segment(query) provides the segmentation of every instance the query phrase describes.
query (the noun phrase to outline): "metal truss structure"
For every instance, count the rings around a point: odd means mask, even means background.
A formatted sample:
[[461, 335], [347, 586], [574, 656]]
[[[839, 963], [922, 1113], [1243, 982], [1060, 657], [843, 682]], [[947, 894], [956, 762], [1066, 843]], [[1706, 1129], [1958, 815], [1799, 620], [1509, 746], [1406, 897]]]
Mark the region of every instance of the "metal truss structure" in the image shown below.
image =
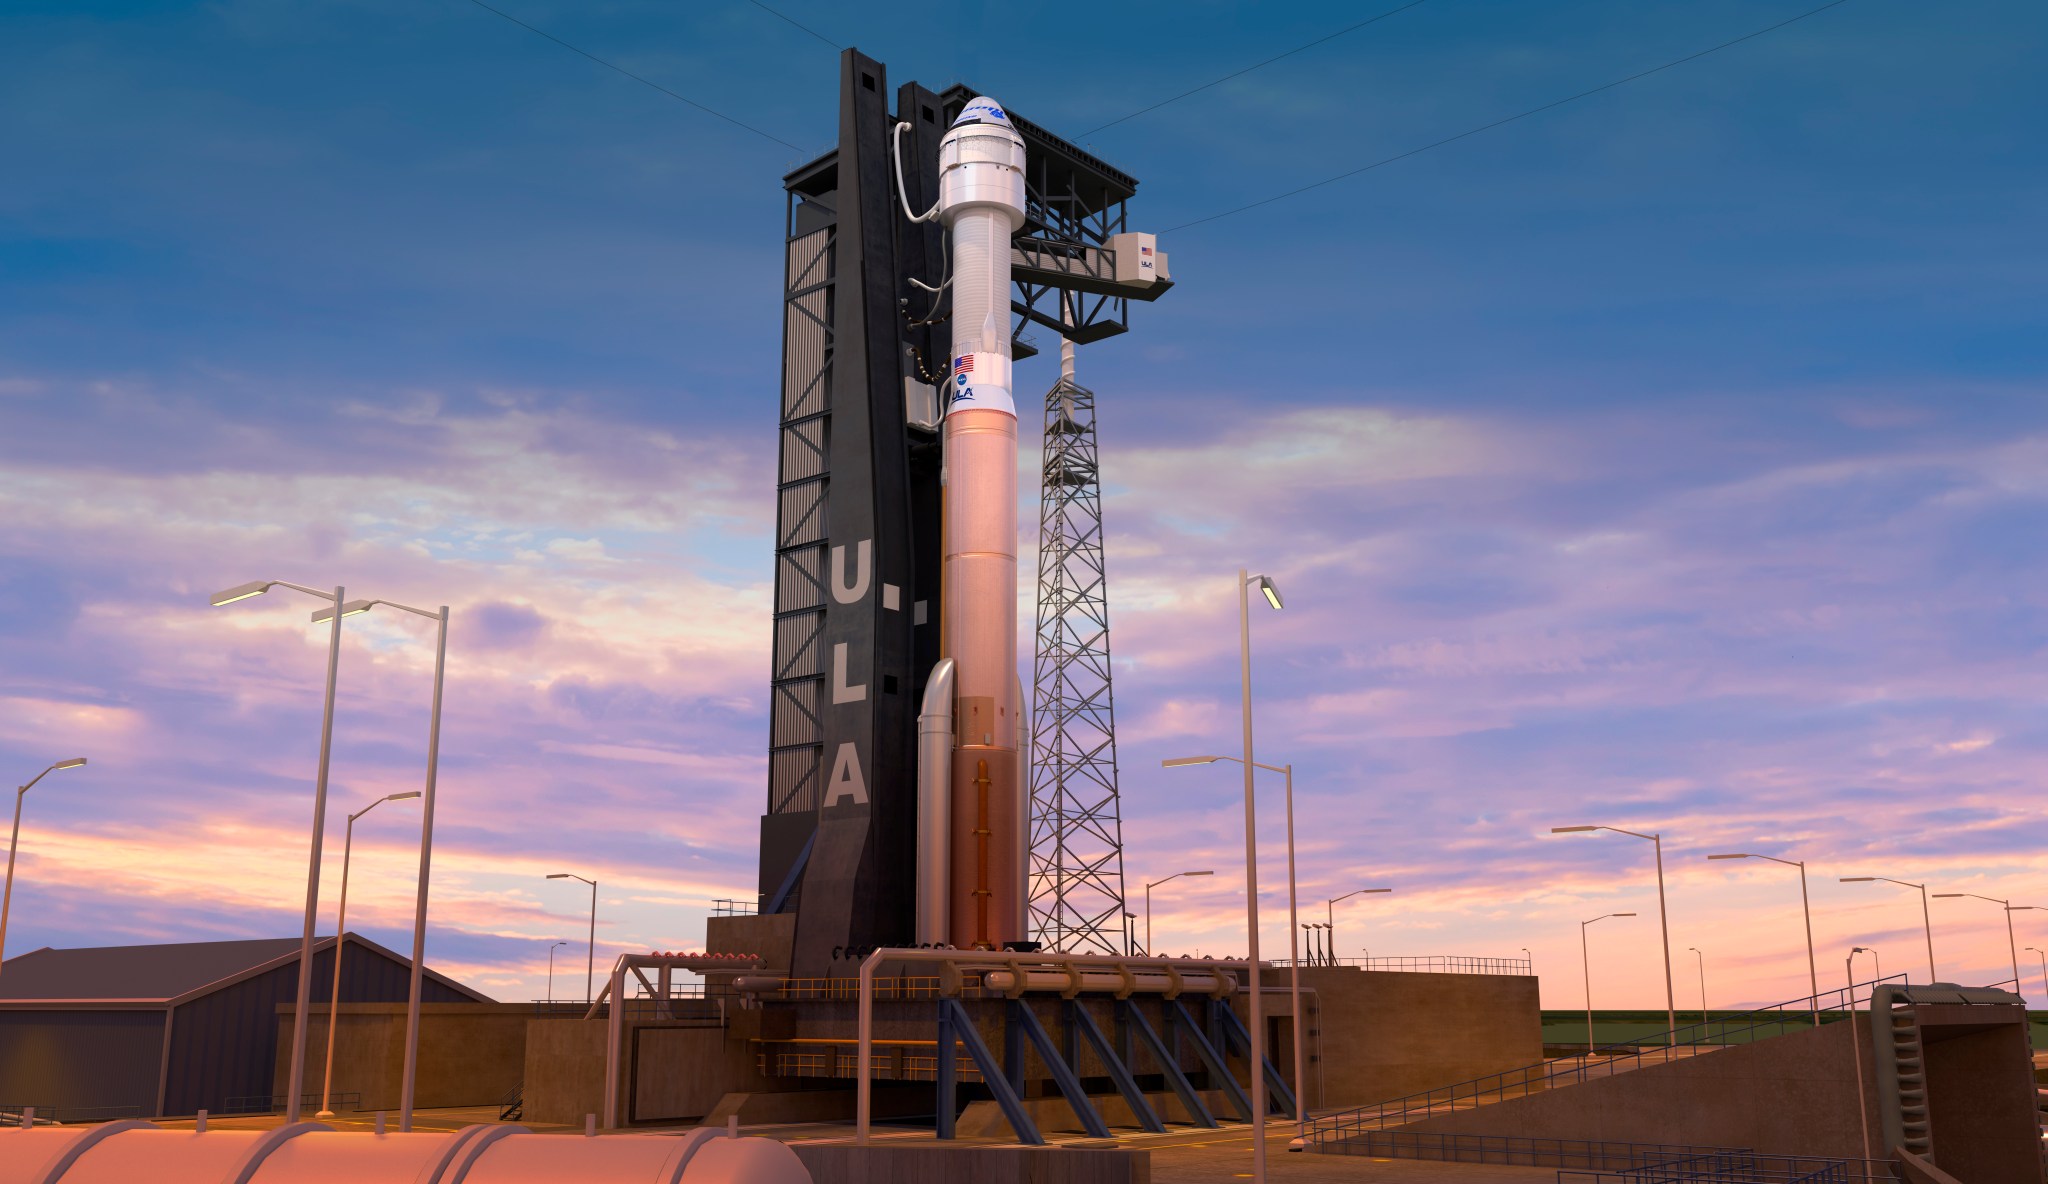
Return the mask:
[[1072, 380], [1070, 343], [1062, 377], [1047, 394], [1032, 711], [1030, 921], [1033, 937], [1051, 950], [1078, 953], [1130, 954], [1131, 937], [1126, 914], [1094, 393]]

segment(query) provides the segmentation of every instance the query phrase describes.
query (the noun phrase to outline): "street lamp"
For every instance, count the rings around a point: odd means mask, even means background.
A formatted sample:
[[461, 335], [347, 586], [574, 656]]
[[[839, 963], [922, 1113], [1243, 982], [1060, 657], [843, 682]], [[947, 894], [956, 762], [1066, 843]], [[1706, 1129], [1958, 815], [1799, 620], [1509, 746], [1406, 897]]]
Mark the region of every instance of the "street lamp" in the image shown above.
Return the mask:
[[547, 996], [548, 1002], [551, 1006], [553, 1002], [552, 984], [554, 969], [554, 953], [556, 948], [569, 944], [567, 941], [556, 941], [549, 949], [548, 989]]
[[1688, 951], [1695, 953], [1698, 966], [1700, 993], [1702, 1004], [1702, 1023], [1707, 1022], [1707, 999], [1704, 975], [1704, 960], [1703, 953], [1696, 947], [1688, 947]]
[[1720, 860], [1756, 858], [1796, 867], [1799, 873], [1802, 896], [1802, 906], [1809, 960], [1812, 1017], [1817, 1028], [1819, 1024], [1817, 966], [1814, 949], [1805, 865], [1803, 861], [1788, 860], [1773, 856], [1745, 853], [1709, 855], [1708, 860]]
[[[1299, 974], [1301, 954], [1300, 950], [1291, 763], [1278, 766], [1255, 762], [1256, 768], [1282, 773], [1285, 781], [1285, 808], [1290, 949], [1289, 981], [1290, 1001], [1295, 1029], [1293, 1044], [1297, 1119], [1297, 1126], [1306, 1134], [1305, 1101], [1305, 1056], [1302, 1037], [1306, 1030], [1305, 1018], [1301, 1008], [1300, 979]], [[1169, 767], [1214, 763], [1221, 760], [1243, 763], [1239, 758], [1224, 756], [1204, 756], [1175, 759], [1164, 763]]]
[[1551, 833], [1584, 833], [1604, 830], [1653, 842], [1655, 853], [1665, 974], [1667, 987], [1667, 1000], [1668, 1044], [1676, 1046], [1675, 998], [1664, 883], [1662, 872], [1660, 834], [1645, 834], [1607, 826], [1587, 825], [1586, 826], [1553, 827]]
[[23, 798], [30, 788], [51, 772], [79, 767], [87, 765], [87, 758], [79, 757], [60, 761], [47, 767], [24, 785], [18, 787], [13, 816], [13, 824], [11, 832], [4, 893], [0, 893], [0, 961], [4, 961], [5, 940], [8, 917], [11, 905], [11, 893]]
[[316, 589], [282, 581], [254, 581], [215, 594], [209, 602], [217, 608], [266, 593], [274, 587], [283, 587], [332, 602], [329, 652], [320, 744], [316, 775], [314, 807], [290, 1064], [286, 1081], [286, 1124], [297, 1123], [301, 1117], [304, 1064], [307, 1039], [306, 1017], [309, 1009], [312, 953], [316, 922], [326, 801], [331, 750], [342, 618], [350, 614], [343, 609], [345, 592], [339, 585], [329, 594]]
[[1330, 947], [1334, 952], [1334, 904], [1360, 894], [1381, 894], [1390, 893], [1395, 890], [1387, 886], [1382, 888], [1363, 888], [1326, 900], [1326, 918], [1325, 929], [1330, 931]]
[[[2021, 994], [2017, 954], [2016, 940], [2014, 936], [2011, 914], [2016, 908], [2007, 900], [1969, 893], [1936, 893], [1935, 898], [1941, 899], [1970, 898], [1999, 904], [2003, 910], [2007, 928], [2015, 994]], [[2024, 909], [2034, 906], [2019, 906]]]
[[1589, 1064], [1594, 1050], [1593, 1019], [1590, 991], [1590, 963], [1587, 930], [1590, 925], [1600, 920], [1612, 917], [1633, 917], [1637, 915], [1632, 912], [1620, 912], [1602, 915], [1582, 922], [1582, 966], [1584, 982], [1587, 1030], [1587, 1055]]
[[[591, 900], [589, 942], [587, 957], [586, 1005], [594, 1000], [594, 934], [598, 886], [597, 881], [569, 873], [557, 873], [546, 876], [549, 880], [574, 879], [588, 884], [591, 889]], [[613, 1007], [619, 1006], [619, 1000], [613, 1000]]]
[[2048, 953], [2044, 953], [2041, 949], [2034, 947], [2024, 947], [2028, 951], [2037, 953], [2041, 961], [2044, 986], [2044, 992], [2048, 992]]
[[[1855, 946], [1845, 960], [1845, 978], [1847, 986], [1846, 1008], [1851, 1048], [1851, 1060], [1855, 1070], [1857, 1109], [1859, 1119], [1861, 1140], [1858, 1154], [1868, 1156], [1870, 1149], [1867, 1111], [1862, 1101], [1864, 1090], [1862, 1067], [1862, 1048], [1855, 1011], [1853, 961], [1857, 952], [1871, 952], [1875, 958], [1875, 951], [1867, 947]], [[1871, 1016], [1871, 1039], [1875, 1042], [1877, 1033], [1875, 1016]]]
[[[436, 650], [422, 809], [422, 819], [407, 1014], [407, 1030], [401, 1089], [400, 1131], [411, 1131], [415, 1094], [420, 1015], [422, 1002], [424, 949], [430, 880], [430, 870], [449, 610], [445, 605], [433, 612], [382, 599], [352, 601], [340, 607], [339, 617], [367, 612], [381, 605], [437, 621]], [[333, 609], [323, 609], [312, 616], [316, 622], [335, 614]]]
[[[1262, 1010], [1262, 979], [1260, 958], [1256, 858], [1253, 728], [1249, 610], [1250, 589], [1257, 587], [1274, 611], [1285, 607], [1276, 585], [1269, 577], [1240, 569], [1237, 579], [1240, 619], [1241, 699], [1246, 860], [1246, 888], [1249, 989], [1248, 999], [1250, 1100], [1253, 1112], [1253, 1184], [1265, 1184], [1267, 1176], [1265, 1123], [1268, 1095], [1264, 1076], [1265, 1034]], [[1299, 1111], [1303, 1102], [1297, 1096], [1296, 1105]]]
[[1923, 925], [1925, 933], [1930, 983], [1938, 981], [1931, 939], [1931, 919], [1928, 911], [1926, 885], [1896, 880], [1885, 877], [1842, 877], [1839, 882], [1847, 883], [1858, 882], [1884, 882], [1917, 889], [1922, 896], [1923, 910]]
[[1146, 950], [1147, 956], [1156, 956], [1152, 941], [1151, 910], [1151, 889], [1177, 878], [1188, 877], [1209, 876], [1214, 874], [1212, 870], [1180, 871], [1160, 880], [1145, 883], [1145, 922]]
[[354, 822], [384, 802], [421, 797], [420, 791], [409, 791], [385, 796], [372, 802], [361, 810], [348, 816], [345, 828], [344, 860], [339, 894], [332, 988], [330, 992], [329, 1021], [326, 1044], [321, 1108], [315, 1117], [324, 1118], [332, 1117], [331, 1102], [331, 1089], [338, 1016], [342, 961], [346, 930], [345, 925], [347, 896], [352, 848], [352, 831]]

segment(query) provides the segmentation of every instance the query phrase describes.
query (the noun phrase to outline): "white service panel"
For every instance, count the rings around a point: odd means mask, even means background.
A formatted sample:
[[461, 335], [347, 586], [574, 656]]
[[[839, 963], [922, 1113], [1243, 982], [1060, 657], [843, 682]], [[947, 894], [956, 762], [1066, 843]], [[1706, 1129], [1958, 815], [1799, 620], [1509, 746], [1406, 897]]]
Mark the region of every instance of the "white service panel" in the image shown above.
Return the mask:
[[1140, 232], [1125, 232], [1110, 236], [1108, 245], [1115, 255], [1114, 280], [1119, 283], [1146, 285], [1164, 278], [1163, 257], [1158, 254], [1155, 234]]

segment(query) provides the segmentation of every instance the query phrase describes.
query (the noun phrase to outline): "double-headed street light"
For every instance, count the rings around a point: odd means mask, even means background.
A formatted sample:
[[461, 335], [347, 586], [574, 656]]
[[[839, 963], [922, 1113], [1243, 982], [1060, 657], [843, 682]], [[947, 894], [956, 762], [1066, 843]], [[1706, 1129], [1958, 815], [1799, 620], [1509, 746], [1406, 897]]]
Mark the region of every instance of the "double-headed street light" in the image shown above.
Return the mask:
[[[1306, 1029], [1301, 1003], [1299, 970], [1301, 958], [1299, 931], [1291, 763], [1277, 766], [1256, 762], [1256, 768], [1283, 774], [1285, 785], [1285, 809], [1290, 950], [1289, 980], [1290, 1000], [1295, 1028], [1294, 1051], [1297, 1124], [1304, 1134], [1306, 1130], [1304, 1083], [1305, 1077], [1303, 1039]], [[1208, 764], [1220, 761], [1243, 763], [1239, 758], [1224, 756], [1196, 756], [1165, 761], [1168, 767]]]
[[283, 587], [331, 602], [330, 636], [324, 706], [315, 785], [315, 795], [292, 1043], [286, 1087], [286, 1124], [297, 1123], [301, 1117], [313, 946], [316, 923], [325, 814], [345, 588], [337, 585], [330, 594], [310, 587], [274, 580], [250, 582], [215, 594], [210, 602], [216, 608], [266, 593], [274, 587]]
[[1664, 882], [1661, 859], [1661, 834], [1644, 834], [1614, 827], [1598, 825], [1552, 827], [1552, 834], [1605, 831], [1651, 841], [1655, 850], [1656, 868], [1667, 997], [1668, 1044], [1676, 1045], [1675, 997]]
[[[598, 887], [597, 881], [570, 873], [549, 874], [546, 878], [551, 880], [572, 879], [585, 883], [591, 887], [591, 897], [589, 943], [587, 955], [586, 1004], [594, 1002], [594, 935]], [[613, 1007], [619, 1006], [619, 1000], [613, 1000]]]
[[1153, 946], [1152, 930], [1151, 889], [1175, 879], [1185, 877], [1197, 877], [1214, 875], [1213, 870], [1191, 870], [1178, 872], [1157, 881], [1153, 881], [1145, 883], [1145, 949], [1148, 957], [1157, 956]]
[[85, 766], [88, 758], [80, 757], [60, 761], [47, 767], [24, 785], [18, 787], [14, 808], [5, 881], [4, 893], [0, 893], [0, 961], [4, 961], [5, 939], [9, 912], [11, 905], [11, 894], [23, 799], [30, 788], [51, 772]]
[[1923, 923], [1928, 959], [1929, 983], [1938, 981], [1931, 937], [1931, 917], [1928, 910], [1926, 886], [1924, 883], [1914, 883], [1883, 877], [1859, 876], [1861, 877], [1841, 877], [1839, 883], [1883, 882], [1916, 889], [1920, 892], [1923, 906]]
[[1582, 922], [1582, 964], [1584, 980], [1587, 1034], [1587, 1054], [1589, 1061], [1594, 1049], [1593, 1009], [1591, 1005], [1590, 984], [1590, 960], [1587, 933], [1588, 927], [1599, 920], [1618, 917], [1633, 917], [1637, 915], [1633, 912], [1619, 912], [1602, 915]]
[[1819, 1025], [1817, 966], [1814, 949], [1805, 865], [1803, 861], [1795, 861], [1772, 856], [1748, 853], [1708, 855], [1708, 860], [1723, 860], [1756, 858], [1798, 868], [1802, 895], [1802, 906], [1809, 963], [1812, 1014], [1815, 1025]]
[[[2017, 957], [2017, 949], [2011, 914], [2017, 909], [2007, 900], [1970, 893], [1937, 893], [1933, 896], [1938, 899], [1972, 898], [2000, 905], [2003, 911], [2007, 928], [2015, 994], [2022, 994]], [[2019, 911], [2030, 909], [2035, 906], [2018, 906]]]
[[331, 1089], [341, 985], [341, 973], [346, 930], [346, 910], [352, 847], [353, 823], [384, 802], [417, 798], [422, 794], [417, 790], [388, 795], [378, 799], [348, 817], [345, 829], [344, 857], [337, 914], [336, 941], [333, 957], [333, 973], [325, 1054], [321, 1107], [316, 1117], [323, 1118], [332, 1117], [331, 1102]]
[[[1247, 928], [1248, 1008], [1250, 1101], [1253, 1113], [1253, 1178], [1256, 1184], [1264, 1184], [1266, 1177], [1265, 1121], [1268, 1097], [1264, 1073], [1265, 1049], [1259, 933], [1254, 774], [1261, 766], [1254, 760], [1249, 607], [1251, 590], [1256, 587], [1274, 610], [1285, 607], [1276, 585], [1269, 577], [1239, 569], [1236, 594], [1239, 602], [1242, 739], [1242, 756], [1234, 759], [1242, 766], [1244, 780]], [[1168, 766], [1214, 763], [1219, 757], [1196, 757], [1164, 762]], [[1296, 1097], [1297, 1114], [1304, 1108], [1301, 1096]], [[1293, 896], [1290, 876], [1290, 902]], [[1301, 1043], [1297, 1032], [1297, 1050]]]
[[337, 588], [337, 609], [323, 609], [312, 616], [315, 622], [333, 618], [338, 639], [340, 618], [370, 611], [381, 605], [437, 621], [436, 649], [422, 808], [422, 818], [407, 1013], [407, 1030], [401, 1086], [400, 1131], [411, 1131], [417, 1071], [420, 1013], [422, 1003], [424, 946], [430, 882], [430, 871], [449, 614], [448, 606], [430, 611], [382, 599], [359, 600], [341, 604]]

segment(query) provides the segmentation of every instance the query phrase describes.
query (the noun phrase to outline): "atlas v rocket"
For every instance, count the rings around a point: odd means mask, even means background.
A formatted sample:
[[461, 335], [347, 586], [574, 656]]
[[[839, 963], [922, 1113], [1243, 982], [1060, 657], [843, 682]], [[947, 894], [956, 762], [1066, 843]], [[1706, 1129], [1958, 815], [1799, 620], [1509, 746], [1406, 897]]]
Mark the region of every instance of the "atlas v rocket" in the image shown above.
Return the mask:
[[1018, 674], [1018, 416], [1013, 397], [1012, 358], [1033, 353], [1027, 326], [1082, 345], [1126, 332], [1131, 302], [1153, 300], [1172, 285], [1153, 235], [1128, 230], [1125, 210], [1138, 181], [1101, 159], [962, 85], [937, 92], [912, 80], [891, 88], [883, 64], [852, 49], [842, 54], [837, 146], [782, 177], [786, 205], [766, 808], [761, 817], [758, 911], [791, 928], [792, 974], [830, 977], [863, 950], [921, 944], [996, 948], [1029, 940], [1030, 727]]
[[939, 199], [934, 211], [950, 237], [952, 301], [952, 363], [942, 430], [942, 658], [928, 683], [919, 720], [917, 937], [920, 943], [990, 949], [1026, 939], [1029, 789], [1022, 765], [1029, 737], [1022, 726], [1023, 698], [1017, 672], [1017, 416], [1012, 394], [1012, 351], [1010, 331], [1011, 239], [1025, 219], [1025, 144], [998, 102], [980, 95], [966, 106], [939, 144]]

